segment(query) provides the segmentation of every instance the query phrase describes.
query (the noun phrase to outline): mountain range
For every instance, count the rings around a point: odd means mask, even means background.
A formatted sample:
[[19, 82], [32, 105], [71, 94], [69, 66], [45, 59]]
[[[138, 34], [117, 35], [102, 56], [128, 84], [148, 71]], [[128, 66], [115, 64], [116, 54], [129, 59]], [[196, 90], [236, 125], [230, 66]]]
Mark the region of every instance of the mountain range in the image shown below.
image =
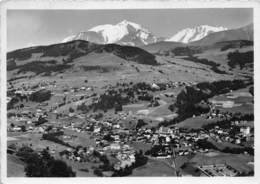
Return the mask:
[[[68, 83], [80, 86], [85, 85], [85, 81], [93, 81], [90, 83], [99, 87], [109, 84], [113, 84], [117, 81], [148, 81], [151, 83], [155, 81], [193, 81], [193, 82], [225, 79], [239, 78], [242, 70], [245, 76], [251, 77], [253, 72], [253, 25], [249, 25], [238, 29], [227, 30], [211, 33], [208, 30], [208, 35], [199, 40], [187, 43], [160, 40], [150, 32], [140, 26], [124, 21], [115, 27], [110, 25], [93, 27], [91, 31], [100, 34], [100, 44], [96, 43], [93, 37], [86, 33], [88, 39], [91, 38], [91, 41], [84, 40], [80, 35], [68, 38], [62, 43], [18, 49], [7, 53], [7, 75], [9, 81], [19, 81], [19, 84], [30, 81], [32, 84], [35, 79], [42, 81], [47, 78], [58, 82], [60, 86]], [[119, 31], [115, 35], [113, 31]], [[233, 55], [233, 60], [229, 59]], [[81, 79], [81, 84], [77, 82]]]
[[113, 43], [121, 45], [139, 46], [143, 46], [160, 42], [175, 42], [187, 44], [196, 43], [209, 44], [215, 43], [220, 41], [235, 40], [253, 40], [253, 24], [241, 28], [235, 29], [228, 29], [224, 27], [215, 27], [207, 25], [201, 25], [196, 27], [183, 29], [172, 36], [168, 38], [166, 38], [155, 36], [151, 31], [138, 24], [125, 20], [114, 25], [110, 24], [100, 25], [94, 27], [86, 31], [83, 31], [67, 37], [62, 40], [63, 44], [65, 42], [76, 40], [83, 40], [99, 44], [109, 44]]

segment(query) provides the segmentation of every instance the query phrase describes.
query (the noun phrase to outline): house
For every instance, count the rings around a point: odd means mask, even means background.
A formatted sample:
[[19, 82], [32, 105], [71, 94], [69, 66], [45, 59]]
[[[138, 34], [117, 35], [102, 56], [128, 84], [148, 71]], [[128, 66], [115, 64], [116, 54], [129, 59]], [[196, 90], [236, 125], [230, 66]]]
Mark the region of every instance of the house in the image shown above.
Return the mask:
[[160, 88], [157, 84], [153, 83], [151, 86], [151, 88], [158, 90], [160, 90]]
[[161, 134], [167, 135], [168, 134], [173, 134], [173, 130], [167, 127], [160, 127], [158, 133]]
[[101, 129], [100, 127], [95, 127], [95, 128], [93, 132], [95, 133], [99, 133]]
[[23, 129], [20, 127], [15, 127], [11, 130], [16, 131], [21, 131]]
[[241, 140], [240, 139], [236, 139], [235, 142], [236, 144], [240, 144], [241, 142]]
[[118, 150], [122, 147], [120, 145], [116, 143], [112, 143], [111, 145], [110, 143], [110, 149], [114, 150]]
[[120, 127], [120, 125], [119, 124], [115, 124], [114, 126], [113, 124], [113, 128], [119, 129]]
[[166, 142], [168, 143], [171, 142], [171, 139], [168, 135], [166, 138]]
[[248, 126], [244, 126], [240, 128], [240, 132], [245, 136], [248, 136], [250, 133], [250, 127]]
[[135, 162], [135, 158], [134, 154], [130, 154], [129, 157], [130, 160], [133, 164]]
[[230, 100], [225, 101], [211, 100], [211, 103], [216, 106], [219, 106], [225, 108], [231, 108], [235, 105], [234, 101], [228, 101]]
[[40, 133], [44, 133], [45, 131], [43, 127], [34, 127], [36, 128], [32, 131], [35, 132]]

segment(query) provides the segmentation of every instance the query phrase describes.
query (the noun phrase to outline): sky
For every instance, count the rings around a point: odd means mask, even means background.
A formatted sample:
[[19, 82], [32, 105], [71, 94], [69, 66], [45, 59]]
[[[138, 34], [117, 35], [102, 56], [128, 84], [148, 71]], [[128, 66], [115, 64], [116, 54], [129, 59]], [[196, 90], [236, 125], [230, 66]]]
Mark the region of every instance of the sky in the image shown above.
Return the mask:
[[54, 43], [58, 43], [66, 37], [70, 35], [75, 34], [81, 31], [86, 31], [95, 26], [105, 24], [116, 24], [124, 20], [126, 20], [137, 23], [148, 29], [150, 31], [155, 35], [161, 37], [170, 37], [172, 36], [182, 29], [201, 25], [220, 26], [230, 28], [228, 29], [241, 27], [253, 22], [253, 9], [245, 8], [224, 8], [212, 9], [206, 8], [208, 9], [149, 9], [109, 10], [7, 10], [7, 50], [10, 51], [17, 49], [39, 45], [46, 45]]

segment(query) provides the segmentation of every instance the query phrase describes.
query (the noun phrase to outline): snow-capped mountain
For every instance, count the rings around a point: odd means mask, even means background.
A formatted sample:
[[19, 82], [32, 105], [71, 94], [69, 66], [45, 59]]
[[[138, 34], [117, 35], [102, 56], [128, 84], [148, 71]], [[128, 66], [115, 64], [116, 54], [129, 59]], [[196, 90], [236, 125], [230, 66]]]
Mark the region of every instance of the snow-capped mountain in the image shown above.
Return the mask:
[[233, 29], [229, 29], [225, 31], [216, 32], [211, 34], [210, 34], [202, 39], [194, 42], [192, 42], [192, 44], [199, 45], [210, 45], [218, 42], [229, 41], [240, 40], [244, 40], [253, 41], [254, 39], [254, 32], [253, 25], [252, 23], [250, 24], [239, 28]]
[[224, 31], [228, 29], [224, 27], [215, 27], [206, 25], [202, 25], [197, 27], [191, 28], [187, 28], [180, 31], [170, 38], [165, 40], [166, 41], [180, 42], [184, 43], [188, 43], [199, 40], [203, 38], [212, 33], [217, 32]]
[[139, 46], [157, 42], [158, 40], [159, 39], [146, 29], [141, 26], [141, 25], [131, 22], [125, 20], [115, 25], [110, 24], [100, 25], [97, 26], [92, 28], [87, 31], [81, 32], [63, 39], [62, 43], [63, 42], [66, 42], [74, 40], [84, 40], [100, 44], [106, 44], [115, 43], [125, 45]]

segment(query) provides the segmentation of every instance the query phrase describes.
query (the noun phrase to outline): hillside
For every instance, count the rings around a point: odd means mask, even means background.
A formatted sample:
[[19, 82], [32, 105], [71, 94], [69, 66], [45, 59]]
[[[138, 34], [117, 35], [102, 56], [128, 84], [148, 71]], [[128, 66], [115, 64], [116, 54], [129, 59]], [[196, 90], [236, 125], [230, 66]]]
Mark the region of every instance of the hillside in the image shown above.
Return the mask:
[[[7, 62], [8, 78], [18, 78], [22, 76], [27, 77], [37, 75], [56, 76], [68, 74], [73, 75], [81, 73], [85, 76], [87, 71], [89, 74], [94, 72], [101, 73], [120, 73], [120, 77], [125, 76], [135, 79], [140, 75], [142, 79], [153, 80], [151, 79], [170, 80], [186, 80], [199, 81], [207, 80], [212, 78], [227, 77], [220, 74], [226, 74], [230, 76], [235, 76], [240, 75], [241, 71], [237, 70], [230, 72], [229, 61], [227, 57], [229, 53], [237, 50], [240, 52], [246, 52], [253, 49], [253, 42], [245, 40], [225, 41], [203, 46], [190, 45], [174, 42], [160, 42], [143, 46], [142, 48], [112, 44], [101, 45], [81, 40], [78, 40], [69, 42], [45, 46], [40, 46], [21, 49], [7, 53]], [[207, 71], [213, 71], [215, 75], [208, 75]], [[187, 73], [184, 71], [191, 71]]]
[[14, 51], [7, 54], [7, 70], [13, 70], [17, 69], [18, 72], [31, 71], [36, 73], [53, 72], [61, 71], [67, 69], [71, 67], [74, 60], [79, 57], [86, 56], [91, 53], [109, 53], [114, 55], [125, 60], [142, 64], [152, 65], [156, 65], [157, 63], [154, 56], [146, 51], [136, 47], [115, 45], [117, 44], [100, 45], [92, 43], [85, 41], [80, 40], [76, 41], [73, 41], [60, 44], [56, 44], [47, 46], [43, 46], [27, 48]]

